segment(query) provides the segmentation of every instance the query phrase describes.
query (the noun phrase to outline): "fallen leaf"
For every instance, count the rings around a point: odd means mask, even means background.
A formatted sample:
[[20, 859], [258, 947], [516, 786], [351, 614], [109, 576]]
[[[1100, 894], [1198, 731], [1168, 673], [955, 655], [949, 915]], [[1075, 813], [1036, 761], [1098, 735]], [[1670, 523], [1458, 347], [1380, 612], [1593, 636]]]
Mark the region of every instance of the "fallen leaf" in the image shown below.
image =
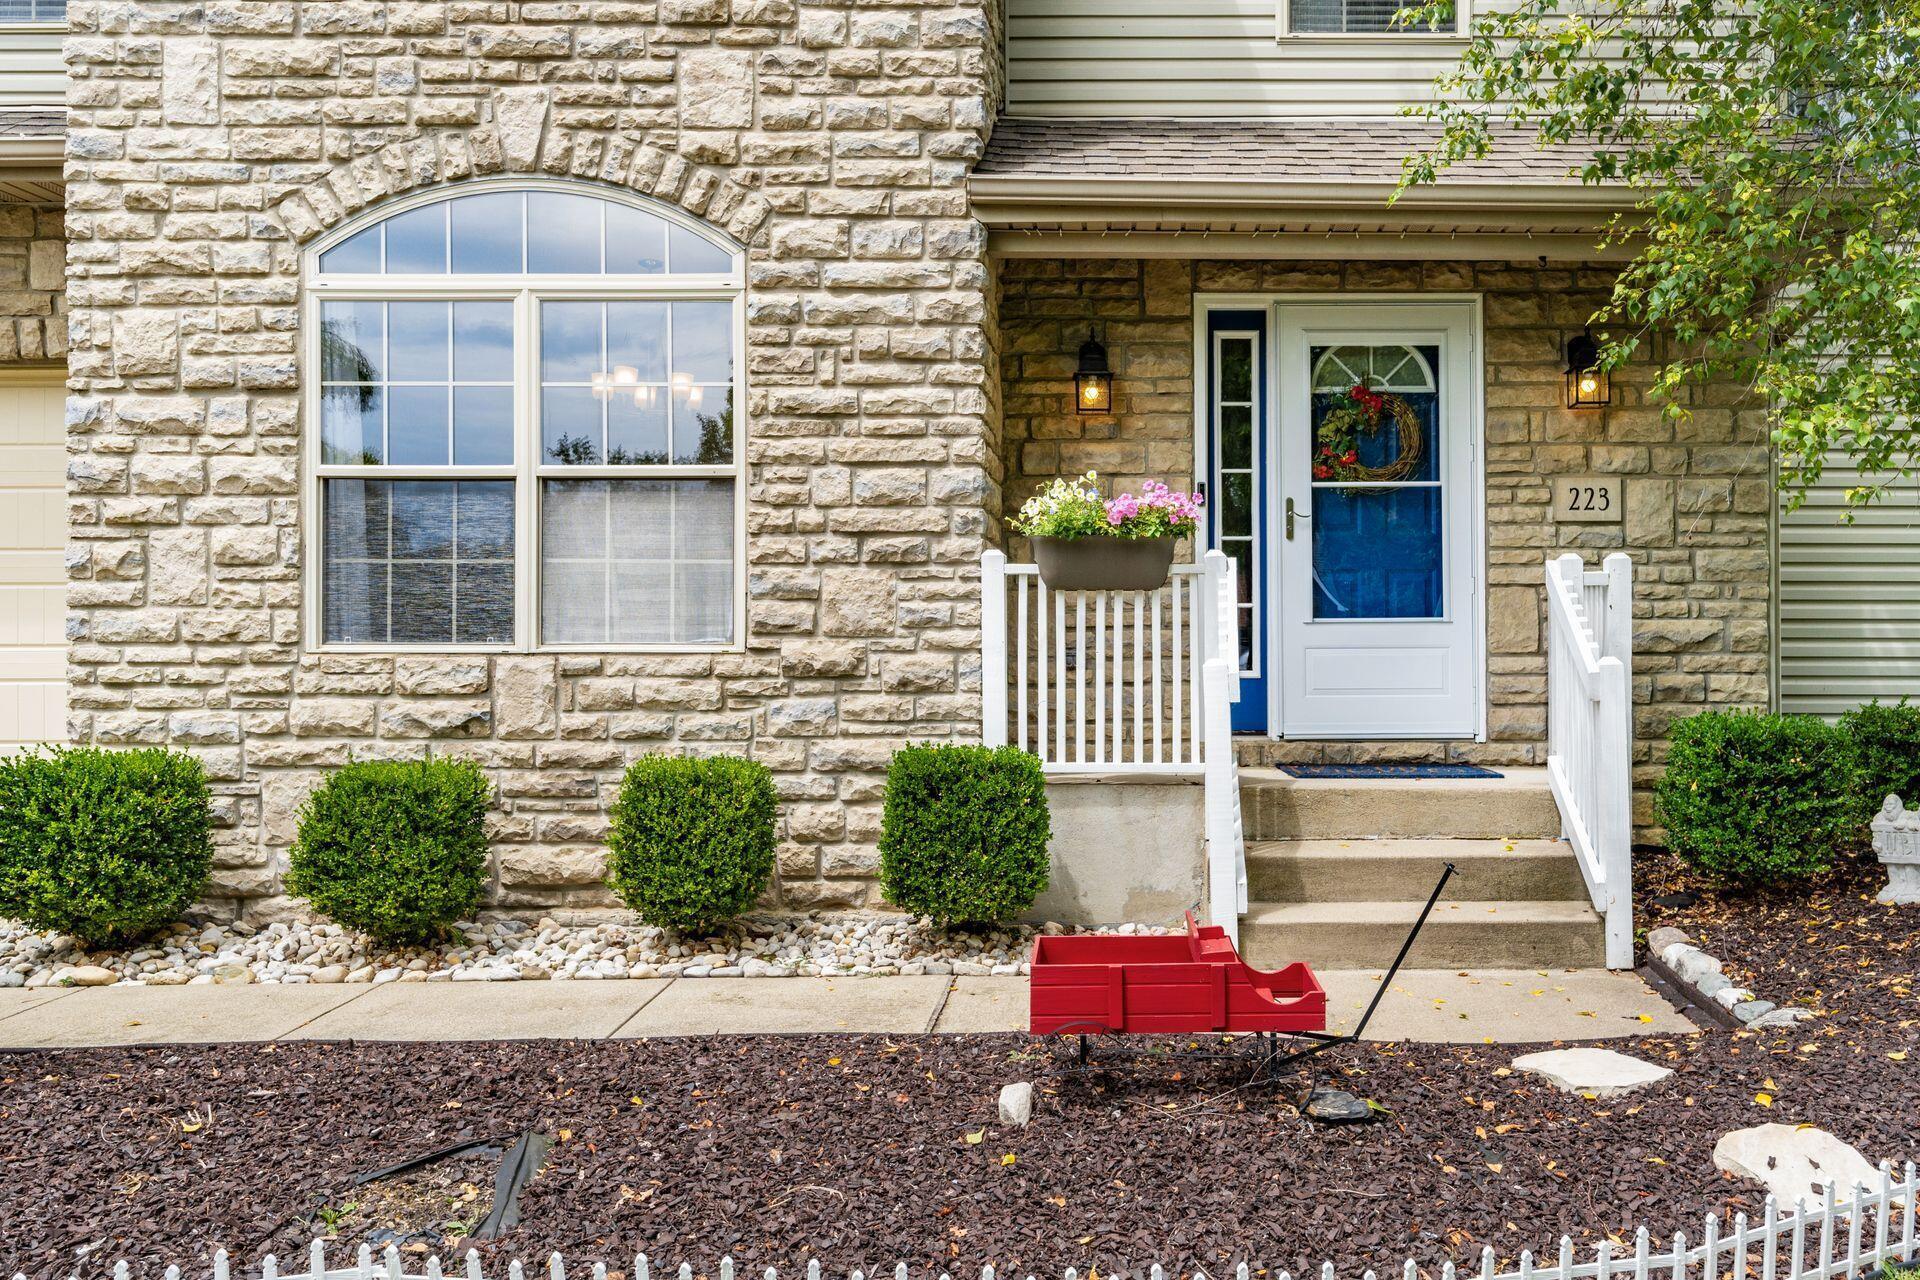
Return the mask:
[[1002, 1155], [1000, 1163], [1004, 1166], [1010, 1166], [1015, 1164], [1017, 1158], [1014, 1153], [1009, 1152]]
[[983, 1127], [981, 1130], [969, 1132], [965, 1134], [965, 1142], [969, 1145], [978, 1145], [983, 1141], [986, 1130]]
[[1771, 1107], [1773, 1100], [1772, 1094], [1764, 1092], [1759, 1092], [1754, 1095], [1754, 1102], [1763, 1107]]

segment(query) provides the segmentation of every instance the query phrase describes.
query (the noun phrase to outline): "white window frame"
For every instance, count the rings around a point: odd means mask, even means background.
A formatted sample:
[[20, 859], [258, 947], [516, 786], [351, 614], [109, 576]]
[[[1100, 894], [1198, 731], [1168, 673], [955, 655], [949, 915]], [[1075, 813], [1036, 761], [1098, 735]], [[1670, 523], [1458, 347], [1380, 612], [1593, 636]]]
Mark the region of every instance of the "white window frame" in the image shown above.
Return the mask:
[[[746, 619], [746, 419], [744, 251], [720, 231], [660, 202], [602, 186], [556, 179], [514, 178], [466, 182], [385, 202], [310, 245], [303, 253], [302, 336], [302, 596], [306, 650], [329, 653], [716, 653], [744, 651]], [[514, 304], [514, 462], [510, 465], [354, 465], [322, 463], [320, 318], [323, 301], [509, 300]], [[686, 464], [561, 466], [541, 462], [538, 303], [574, 301], [723, 301], [731, 303], [733, 420], [732, 463], [715, 465]], [[710, 643], [544, 642], [540, 635], [540, 486], [548, 479], [727, 479], [735, 486], [730, 640]], [[411, 480], [509, 480], [515, 484], [514, 637], [507, 643], [327, 642], [321, 596], [324, 577], [321, 484], [326, 479]], [[368, 227], [409, 210], [471, 194], [553, 190], [631, 205], [720, 244], [734, 256], [728, 273], [635, 275], [489, 274], [390, 275], [319, 273], [319, 255]]]
[[[1433, 30], [1424, 26], [1375, 32], [1293, 31], [1291, 23], [1292, 0], [1277, 0], [1277, 39], [1300, 41], [1343, 41], [1416, 40], [1465, 42], [1471, 30], [1473, 0], [1455, 0], [1454, 28], [1450, 30]], [[1402, 7], [1411, 7], [1417, 0], [1403, 0]]]

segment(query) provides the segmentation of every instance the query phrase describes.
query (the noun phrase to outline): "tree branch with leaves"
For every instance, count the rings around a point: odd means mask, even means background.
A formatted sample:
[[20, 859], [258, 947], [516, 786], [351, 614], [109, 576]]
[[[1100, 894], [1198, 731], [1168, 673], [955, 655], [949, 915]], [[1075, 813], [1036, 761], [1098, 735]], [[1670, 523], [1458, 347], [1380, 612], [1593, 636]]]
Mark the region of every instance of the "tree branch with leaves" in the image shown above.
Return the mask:
[[[1510, 7], [1474, 13], [1470, 44], [1429, 105], [1412, 109], [1440, 125], [1436, 142], [1405, 162], [1401, 191], [1434, 181], [1456, 161], [1484, 157], [1504, 126], [1530, 130], [1542, 145], [1576, 147], [1587, 154], [1577, 173], [1584, 184], [1625, 186], [1638, 205], [1605, 226], [1600, 246], [1625, 246], [1633, 253], [1595, 322], [1604, 366], [1617, 369], [1661, 333], [1653, 392], [1677, 417], [1688, 413], [1689, 389], [1727, 380], [1742, 384], [1770, 411], [1781, 485], [1794, 504], [1836, 462], [1861, 474], [1847, 492], [1851, 510], [1920, 467], [1920, 190], [1920, 0], [1573, 0], [1519, 0]], [[1449, 22], [1454, 0], [1434, 0], [1399, 15], [1408, 26]]]

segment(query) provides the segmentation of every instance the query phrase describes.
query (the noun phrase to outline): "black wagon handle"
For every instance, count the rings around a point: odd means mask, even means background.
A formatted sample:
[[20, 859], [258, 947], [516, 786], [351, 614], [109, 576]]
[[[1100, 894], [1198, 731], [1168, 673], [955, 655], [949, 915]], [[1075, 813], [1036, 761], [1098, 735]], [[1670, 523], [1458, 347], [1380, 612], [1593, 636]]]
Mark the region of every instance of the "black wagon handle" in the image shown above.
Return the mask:
[[1450, 879], [1457, 872], [1456, 864], [1448, 861], [1420, 913], [1358, 1023], [1349, 1035], [1350, 1040], [1359, 1040], [1376, 1009], [1401, 967]]

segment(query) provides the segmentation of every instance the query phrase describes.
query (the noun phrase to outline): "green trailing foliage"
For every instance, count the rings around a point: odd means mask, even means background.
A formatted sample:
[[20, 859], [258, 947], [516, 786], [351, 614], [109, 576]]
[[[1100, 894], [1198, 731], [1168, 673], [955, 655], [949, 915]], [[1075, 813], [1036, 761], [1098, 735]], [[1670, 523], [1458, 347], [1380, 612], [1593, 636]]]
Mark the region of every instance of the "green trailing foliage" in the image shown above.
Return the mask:
[[1709, 711], [1679, 722], [1673, 727], [1667, 768], [1656, 788], [1656, 817], [1666, 827], [1668, 847], [1690, 865], [1724, 883], [1760, 887], [1804, 878], [1829, 870], [1839, 854], [1862, 839], [1871, 806], [1858, 787], [1854, 744], [1843, 728], [1811, 716]]
[[478, 765], [465, 761], [429, 760], [409, 762], [369, 761], [349, 764], [331, 773], [303, 804], [287, 882], [288, 892], [304, 898], [327, 917], [391, 945], [422, 945], [443, 936], [448, 925], [471, 914], [479, 906], [487, 882], [489, 849], [484, 820], [492, 802], [492, 789]]
[[1898, 795], [1908, 807], [1920, 806], [1920, 709], [1903, 698], [1896, 704], [1868, 703], [1841, 717], [1840, 726], [1851, 740], [1856, 758], [1859, 791], [1870, 809], [1875, 809], [1890, 794]]
[[211, 863], [209, 790], [200, 762], [193, 756], [157, 749], [123, 751], [80, 748], [21, 755], [0, 762], [0, 915], [22, 920], [36, 928], [68, 933], [89, 947], [131, 942], [172, 922], [202, 894]]
[[[1402, 188], [1433, 181], [1453, 162], [1486, 156], [1503, 125], [1534, 133], [1540, 142], [1581, 152], [1580, 181], [1617, 186], [1636, 205], [1611, 222], [1603, 241], [1633, 254], [1594, 320], [1606, 368], [1645, 356], [1656, 362], [1651, 390], [1677, 418], [1703, 403], [1725, 416], [1726, 400], [1701, 393], [1707, 382], [1745, 386], [1771, 419], [1782, 484], [1795, 504], [1829, 464], [1855, 469], [1849, 504], [1870, 501], [1920, 465], [1920, 279], [1920, 204], [1911, 191], [1920, 118], [1920, 11], [1914, 0], [1742, 0], [1517, 0], [1512, 5], [1472, 6], [1470, 40], [1457, 67], [1441, 79], [1432, 105], [1409, 109], [1439, 123], [1439, 136], [1427, 151], [1407, 159]], [[1410, 27], [1452, 22], [1458, 0], [1425, 0], [1401, 15]]]
[[1009, 746], [926, 745], [905, 748], [894, 755], [888, 770], [880, 844], [882, 885], [887, 898], [897, 906], [943, 925], [1008, 920], [1029, 907], [1049, 883], [1050, 814], [1040, 762], [1034, 755]]
[[648, 756], [636, 761], [626, 773], [614, 807], [608, 841], [611, 853], [610, 883], [623, 902], [649, 924], [693, 934], [707, 934], [753, 905], [767, 889], [774, 863], [777, 797], [770, 771], [756, 762], [728, 757], [706, 759]]

